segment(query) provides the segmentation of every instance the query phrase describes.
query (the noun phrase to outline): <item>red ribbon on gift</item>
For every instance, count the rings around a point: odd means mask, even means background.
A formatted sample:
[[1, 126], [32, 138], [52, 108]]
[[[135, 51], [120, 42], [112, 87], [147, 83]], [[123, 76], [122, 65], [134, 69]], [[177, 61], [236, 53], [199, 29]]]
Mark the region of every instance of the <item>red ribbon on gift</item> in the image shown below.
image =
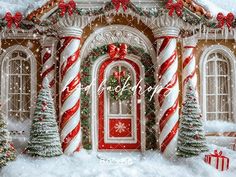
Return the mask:
[[15, 24], [16, 28], [18, 28], [20, 23], [21, 22], [23, 17], [21, 13], [20, 12], [16, 12], [14, 16], [9, 12], [7, 12], [5, 16], [6, 17], [4, 17], [7, 22], [7, 27], [10, 29], [12, 26], [12, 24]]
[[126, 71], [123, 71], [119, 72], [115, 71], [113, 74], [113, 75], [118, 81], [120, 85], [120, 80], [122, 76], [123, 78], [126, 74]]
[[112, 0], [112, 2], [115, 7], [117, 12], [118, 12], [119, 8], [122, 7], [124, 11], [124, 13], [127, 9], [127, 5], [129, 4], [130, 0]]
[[166, 3], [166, 7], [169, 11], [169, 16], [170, 16], [172, 17], [174, 12], [176, 12], [177, 15], [180, 16], [182, 15], [183, 5], [183, 4], [182, 0], [178, 0], [177, 3], [173, 3], [173, 2], [172, 0], [168, 0], [167, 5]]
[[219, 151], [218, 150], [214, 150], [214, 154], [211, 154], [212, 156], [217, 157], [225, 157], [223, 156], [222, 155], [222, 151], [217, 152]]
[[121, 46], [119, 47], [117, 47], [117, 46], [113, 44], [109, 44], [108, 47], [108, 53], [111, 59], [115, 58], [116, 57], [120, 57], [118, 58], [124, 59], [127, 54], [127, 45], [123, 43], [119, 45]]
[[71, 16], [76, 8], [76, 3], [72, 0], [71, 0], [67, 3], [66, 3], [62, 0], [61, 0], [58, 6], [58, 7], [60, 10], [60, 16], [64, 17], [62, 16], [64, 16], [67, 11], [70, 17]]
[[222, 155], [222, 151], [220, 151], [214, 150], [214, 153], [213, 154], [205, 155], [204, 161], [209, 164], [212, 165], [213, 159], [215, 162], [214, 167], [219, 170], [222, 171], [229, 169], [229, 158]]
[[223, 13], [218, 13], [217, 18], [218, 22], [218, 26], [219, 28], [223, 28], [224, 24], [226, 24], [228, 28], [231, 28], [234, 20], [234, 16], [233, 13], [228, 13], [227, 16], [224, 16]]

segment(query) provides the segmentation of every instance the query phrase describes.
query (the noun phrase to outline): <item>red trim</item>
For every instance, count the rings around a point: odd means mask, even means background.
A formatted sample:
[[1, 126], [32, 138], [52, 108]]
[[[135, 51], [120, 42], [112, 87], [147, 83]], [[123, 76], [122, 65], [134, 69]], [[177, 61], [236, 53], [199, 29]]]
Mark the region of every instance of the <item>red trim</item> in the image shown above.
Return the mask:
[[161, 145], [161, 152], [163, 153], [168, 145], [174, 137], [176, 134], [179, 126], [179, 122], [177, 122], [170, 133], [167, 135], [165, 139]]
[[193, 56], [194, 58], [193, 53], [185, 59], [183, 63], [183, 68], [185, 68], [193, 58]]
[[70, 36], [66, 36], [61, 38], [62, 39], [69, 39], [67, 38], [71, 39], [75, 39], [80, 40], [82, 39], [80, 37]]
[[184, 79], [184, 84], [188, 82], [191, 78], [193, 78], [196, 72], [196, 70], [193, 70], [195, 71]]
[[174, 104], [173, 106], [166, 110], [166, 111], [161, 119], [159, 123], [160, 131], [162, 131], [164, 127], [170, 118], [176, 111], [178, 107], [179, 103], [179, 100], [177, 99]]
[[63, 129], [69, 120], [75, 113], [79, 108], [80, 106], [80, 98], [75, 105], [70, 109], [64, 112], [62, 116], [60, 126], [61, 130]]
[[46, 51], [43, 57], [43, 64], [52, 56], [51, 53], [47, 52]]
[[53, 65], [42, 73], [42, 78], [45, 78], [46, 76], [47, 75], [52, 71], [55, 69], [55, 64], [53, 64]]
[[[122, 143], [105, 143], [104, 138], [105, 137], [104, 132], [105, 129], [104, 124], [104, 92], [103, 90], [99, 96], [98, 103], [98, 148], [99, 150], [112, 149], [122, 149], [126, 150], [130, 149], [135, 149], [140, 150], [141, 148], [141, 133], [140, 114], [141, 111], [140, 104], [137, 103], [137, 117], [136, 128], [135, 127], [134, 130], [136, 129], [137, 132], [137, 143], [126, 143], [128, 144]], [[132, 65], [134, 68], [136, 72], [136, 84], [139, 82], [140, 78], [140, 70], [137, 64], [127, 59], [121, 59], [116, 58], [112, 59], [109, 59], [105, 61], [104, 61], [99, 70], [98, 81], [99, 86], [103, 81], [104, 79], [104, 74], [106, 67], [110, 64], [115, 61], [125, 61]], [[136, 92], [137, 92], [137, 100], [140, 99], [139, 90], [141, 88], [138, 88]]]
[[185, 49], [190, 48], [195, 48], [197, 46], [184, 46], [184, 48], [187, 48]]
[[76, 77], [70, 82], [70, 85], [69, 83], [64, 91], [63, 89], [63, 92], [61, 94], [61, 104], [63, 104], [67, 98], [71, 95], [77, 86], [79, 85], [81, 77], [80, 79], [80, 73], [78, 73]]
[[67, 135], [62, 143], [62, 149], [65, 150], [69, 145], [73, 138], [77, 135], [80, 130], [81, 127], [80, 122], [79, 122], [77, 126]]
[[62, 80], [65, 74], [70, 68], [77, 60], [78, 58], [79, 60], [80, 53], [80, 49], [77, 50], [77, 51], [64, 62], [61, 67], [61, 76]]
[[175, 52], [170, 56], [171, 57], [167, 59], [161, 66], [159, 70], [159, 74], [158, 72], [159, 78], [158, 77], [159, 80], [160, 81], [163, 75], [167, 70], [170, 66], [171, 65], [173, 64], [176, 59], [177, 53], [176, 49]]
[[169, 92], [172, 87], [177, 83], [178, 78], [178, 74], [176, 72], [175, 74], [170, 82], [162, 89], [158, 95], [159, 106], [160, 105], [161, 107], [163, 103], [165, 98]]
[[157, 37], [154, 39], [161, 39], [170, 38], [168, 39], [179, 38], [177, 36], [160, 36], [162, 37]]
[[52, 88], [55, 84], [55, 79], [53, 79], [49, 84], [49, 88]]
[[171, 40], [169, 39], [172, 39], [168, 37], [165, 37], [161, 38], [158, 39], [164, 39], [160, 47], [158, 53], [158, 57], [162, 51], [167, 47], [165, 46], [169, 46], [168, 45]]
[[59, 52], [61, 55], [62, 51], [66, 50], [65, 49], [71, 42], [74, 38], [72, 37], [64, 37], [60, 39], [64, 39], [63, 43], [60, 49], [59, 48]]

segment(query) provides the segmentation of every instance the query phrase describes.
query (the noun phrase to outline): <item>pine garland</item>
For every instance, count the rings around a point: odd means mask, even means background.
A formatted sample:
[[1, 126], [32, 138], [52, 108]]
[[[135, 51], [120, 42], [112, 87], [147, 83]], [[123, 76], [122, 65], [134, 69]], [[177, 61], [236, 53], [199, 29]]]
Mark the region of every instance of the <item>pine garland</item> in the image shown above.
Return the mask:
[[[83, 146], [87, 149], [91, 149], [92, 140], [91, 139], [91, 98], [90, 91], [83, 89], [81, 93], [81, 117], [83, 130]], [[152, 95], [152, 92], [145, 92], [145, 105], [146, 113], [145, 111], [146, 125], [146, 149], [156, 149], [156, 142], [155, 127], [154, 129], [155, 123], [155, 114], [154, 99], [150, 99]], [[92, 67], [94, 62], [101, 56], [107, 54], [108, 50], [107, 45], [93, 49], [90, 53], [85, 59], [82, 63], [81, 80], [82, 88], [89, 88], [92, 81]], [[149, 87], [155, 88], [154, 69], [152, 59], [149, 54], [145, 53], [142, 48], [135, 47], [128, 45], [128, 54], [132, 54], [140, 57], [145, 70], [145, 76], [144, 80], [146, 89]], [[114, 44], [119, 46], [119, 43]]]
[[[205, 16], [197, 14], [186, 7], [183, 7], [183, 11], [182, 16], [178, 17], [181, 18], [186, 22], [193, 25], [197, 25], [201, 24], [214, 29], [218, 29], [218, 24], [217, 20], [213, 19], [207, 19]], [[144, 17], [151, 18], [159, 17], [166, 13], [168, 13], [168, 9], [165, 8], [165, 5], [166, 1], [161, 1], [163, 2], [159, 2], [159, 7], [146, 8], [142, 8], [135, 5], [131, 2], [127, 5], [127, 7], [137, 14]], [[80, 16], [97, 16], [106, 15], [107, 13], [115, 8], [112, 2], [108, 2], [101, 8], [100, 8], [89, 10], [82, 8], [77, 7], [74, 13], [75, 13]], [[48, 19], [40, 23], [41, 26], [51, 26], [59, 20], [60, 16], [60, 9], [57, 9], [50, 17], [50, 19]], [[33, 16], [32, 21], [32, 22], [28, 21], [25, 19], [21, 22], [20, 27], [22, 29], [28, 30], [34, 28], [36, 23], [40, 21], [34, 17]], [[2, 28], [6, 26], [6, 22], [4, 18], [3, 18], [1, 19], [0, 20], [0, 28]], [[236, 18], [232, 24], [232, 28], [236, 28]]]
[[[109, 92], [111, 99], [115, 100], [115, 101], [119, 100], [124, 101], [124, 100], [128, 100], [132, 97], [133, 93], [132, 88], [132, 82], [130, 76], [127, 75], [119, 77], [120, 81], [116, 78], [114, 77], [116, 76], [111, 75], [108, 80], [107, 83], [108, 92]], [[126, 85], [127, 86], [123, 91], [122, 88]]]

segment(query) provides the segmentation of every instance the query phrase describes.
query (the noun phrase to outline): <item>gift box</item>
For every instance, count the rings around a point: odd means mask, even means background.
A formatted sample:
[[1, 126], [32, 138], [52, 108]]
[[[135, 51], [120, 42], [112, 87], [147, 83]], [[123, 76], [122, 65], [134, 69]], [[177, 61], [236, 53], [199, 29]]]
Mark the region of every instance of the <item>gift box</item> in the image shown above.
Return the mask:
[[216, 149], [214, 152], [214, 154], [205, 155], [204, 161], [212, 166], [213, 166], [217, 169], [221, 171], [228, 170], [229, 168], [229, 158], [222, 155], [222, 151], [219, 151], [219, 153]]

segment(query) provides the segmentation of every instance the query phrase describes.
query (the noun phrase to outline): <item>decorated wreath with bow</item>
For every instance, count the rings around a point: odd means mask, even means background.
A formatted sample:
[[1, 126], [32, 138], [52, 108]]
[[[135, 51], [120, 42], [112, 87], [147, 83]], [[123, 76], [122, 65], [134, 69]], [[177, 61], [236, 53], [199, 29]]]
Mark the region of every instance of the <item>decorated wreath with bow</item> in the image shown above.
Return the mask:
[[109, 78], [107, 82], [107, 89], [112, 100], [118, 101], [119, 100], [123, 101], [125, 100], [129, 100], [132, 96], [133, 95], [132, 84], [131, 76], [128, 74], [124, 70], [120, 72], [117, 71], [113, 72], [113, 73]]

